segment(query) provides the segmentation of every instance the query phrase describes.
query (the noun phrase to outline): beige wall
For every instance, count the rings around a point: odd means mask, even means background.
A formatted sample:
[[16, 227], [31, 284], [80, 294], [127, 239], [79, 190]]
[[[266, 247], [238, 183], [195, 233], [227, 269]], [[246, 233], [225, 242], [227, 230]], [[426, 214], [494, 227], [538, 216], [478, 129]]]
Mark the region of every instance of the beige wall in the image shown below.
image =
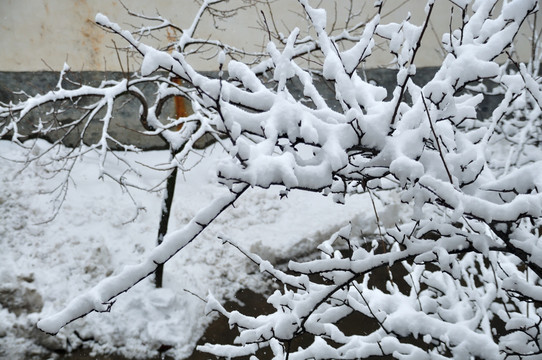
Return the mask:
[[[95, 13], [101, 12], [128, 29], [133, 25], [141, 25], [142, 21], [129, 16], [120, 2], [101, 0], [0, 0], [0, 71], [34, 71], [51, 69], [60, 70], [65, 60], [75, 70], [120, 70], [117, 54], [113, 49], [113, 38], [118, 46], [124, 45], [122, 39], [107, 33], [94, 24]], [[236, 16], [218, 24], [223, 30], [214, 29], [212, 19], [208, 16], [204, 16], [204, 25], [199, 33], [202, 38], [210, 36], [247, 49], [258, 50], [268, 37], [265, 32], [256, 29], [257, 25], [256, 21], [260, 13], [258, 9], [250, 8], [240, 11]], [[198, 5], [193, 0], [127, 0], [123, 2], [132, 10], [150, 15], [160, 14], [184, 28], [188, 27], [197, 11]], [[451, 2], [442, 0], [437, 0], [433, 20], [424, 40], [425, 51], [418, 55], [417, 66], [437, 66], [441, 58], [438, 52], [441, 34], [448, 31]], [[307, 25], [295, 12], [301, 10], [296, 0], [278, 0], [270, 5], [276, 22], [286, 34], [286, 27], [299, 26], [302, 31], [307, 31]], [[406, 2], [395, 0], [386, 2], [382, 13], [387, 14], [383, 22], [394, 20], [399, 21], [410, 11], [417, 24], [422, 23], [425, 0], [410, 0]], [[382, 52], [375, 51], [375, 55], [371, 58], [370, 67], [385, 66], [390, 59]], [[216, 61], [205, 61], [201, 59], [192, 58], [192, 63], [201, 70], [216, 70]], [[374, 0], [367, 0], [362, 18], [366, 19], [375, 12], [371, 6]], [[339, 0], [337, 7], [341, 13], [349, 3], [345, 0]], [[333, 0], [324, 0], [331, 15], [334, 11]], [[161, 41], [148, 40], [155, 45], [165, 45], [167, 41], [164, 33]], [[268, 15], [270, 10], [265, 5], [260, 7]], [[354, 2], [359, 9], [364, 2], [356, 0]], [[136, 67], [136, 59], [131, 59], [131, 68]], [[126, 57], [122, 55], [123, 66], [126, 67]], [[327, 27], [331, 26], [332, 20], [331, 16]], [[529, 51], [524, 49], [526, 55]]]

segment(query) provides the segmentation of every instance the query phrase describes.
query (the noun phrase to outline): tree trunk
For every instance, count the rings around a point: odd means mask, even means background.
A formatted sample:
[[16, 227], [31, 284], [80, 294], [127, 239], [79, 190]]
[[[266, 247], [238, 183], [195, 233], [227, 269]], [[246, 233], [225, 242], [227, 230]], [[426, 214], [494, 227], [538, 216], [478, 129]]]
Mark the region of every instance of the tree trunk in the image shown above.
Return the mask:
[[[168, 226], [175, 189], [178, 168], [176, 166], [171, 172], [167, 178], [165, 193], [164, 193], [161, 206], [161, 215], [159, 228], [158, 233], [157, 241], [157, 245], [161, 244], [168, 230]], [[155, 284], [156, 288], [161, 288], [163, 284], [163, 274], [164, 264], [159, 264], [156, 270], [155, 275]], [[172, 159], [174, 155], [172, 151]]]

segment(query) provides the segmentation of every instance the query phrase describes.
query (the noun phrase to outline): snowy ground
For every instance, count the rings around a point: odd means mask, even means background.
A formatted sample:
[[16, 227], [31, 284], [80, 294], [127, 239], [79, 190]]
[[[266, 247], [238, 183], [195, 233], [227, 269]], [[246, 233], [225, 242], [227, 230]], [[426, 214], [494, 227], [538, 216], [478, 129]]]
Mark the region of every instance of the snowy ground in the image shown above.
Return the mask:
[[[240, 199], [235, 208], [223, 214], [197, 239], [166, 264], [164, 289], [154, 289], [149, 279], [118, 298], [110, 313], [92, 314], [69, 325], [56, 338], [45, 335], [34, 329], [37, 320], [58, 310], [79, 293], [125, 265], [138, 263], [154, 245], [159, 217], [160, 194], [137, 191], [132, 193], [136, 202], [146, 208], [133, 222], [125, 223], [133, 217], [137, 207], [115, 182], [97, 180], [96, 158], [87, 156], [73, 168], [71, 188], [58, 216], [52, 221], [40, 224], [49, 218], [54, 205], [48, 192], [59, 183], [44, 168], [32, 166], [19, 173], [20, 164], [0, 158], [0, 359], [28, 358], [44, 350], [39, 344], [52, 348], [64, 348], [82, 344], [74, 330], [83, 338], [94, 338], [94, 349], [99, 352], [115, 351], [128, 356], [153, 356], [160, 344], [174, 345], [170, 355], [180, 358], [190, 355], [197, 341], [212, 318], [204, 313], [204, 303], [190, 292], [204, 298], [210, 291], [221, 300], [231, 298], [237, 290], [247, 287], [257, 290], [265, 288], [256, 268], [235, 249], [221, 243], [216, 235], [224, 234], [271, 261], [304, 254], [341, 226], [356, 217], [374, 228], [374, 216], [370, 200], [364, 196], [348, 199], [346, 206], [334, 204], [331, 199], [320, 195], [293, 191], [284, 199], [279, 199], [279, 189], [252, 189]], [[179, 180], [170, 229], [175, 229], [188, 221], [194, 214], [224, 190], [215, 184], [215, 166], [222, 156], [218, 150], [208, 150], [204, 159]], [[130, 160], [153, 166], [167, 161], [167, 152], [147, 152], [129, 155]], [[163, 174], [149, 168], [139, 166], [143, 174], [139, 181], [146, 186], [156, 185]], [[0, 141], [0, 156], [18, 160], [24, 152], [9, 142]], [[122, 169], [113, 158], [107, 166]]]

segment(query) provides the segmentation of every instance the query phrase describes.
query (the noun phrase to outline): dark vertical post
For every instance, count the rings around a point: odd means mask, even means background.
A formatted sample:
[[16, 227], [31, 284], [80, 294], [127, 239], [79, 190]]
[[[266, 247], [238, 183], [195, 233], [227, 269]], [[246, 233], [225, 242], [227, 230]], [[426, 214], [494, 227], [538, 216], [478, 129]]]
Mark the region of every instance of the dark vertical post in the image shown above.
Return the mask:
[[[157, 244], [160, 245], [168, 231], [168, 225], [171, 212], [172, 204], [174, 196], [177, 174], [178, 168], [176, 167], [171, 170], [171, 173], [167, 176], [166, 186], [165, 193], [164, 193], [161, 205], [161, 215], [159, 227], [157, 240]], [[163, 274], [164, 264], [159, 264], [155, 273], [155, 284], [156, 288], [161, 288], [163, 284]], [[172, 150], [171, 157], [172, 159], [174, 155]]]

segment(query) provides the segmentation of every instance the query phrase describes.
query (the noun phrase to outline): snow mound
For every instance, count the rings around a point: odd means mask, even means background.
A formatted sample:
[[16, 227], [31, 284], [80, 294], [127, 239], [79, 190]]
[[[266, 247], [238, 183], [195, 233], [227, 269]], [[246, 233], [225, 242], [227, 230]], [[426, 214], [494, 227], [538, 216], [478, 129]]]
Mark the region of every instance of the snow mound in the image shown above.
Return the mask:
[[[32, 166], [22, 171], [20, 163], [10, 161], [24, 158], [24, 150], [9, 142], [0, 141], [0, 180], [0, 237], [3, 249], [0, 256], [0, 357], [26, 357], [48, 350], [68, 349], [90, 344], [97, 353], [117, 352], [126, 356], [143, 357], [155, 356], [158, 348], [163, 345], [173, 346], [170, 353], [178, 359], [191, 355], [197, 341], [213, 318], [205, 313], [205, 304], [201, 299], [212, 293], [220, 302], [233, 298], [237, 291], [244, 288], [264, 292], [268, 287], [255, 266], [237, 250], [218, 239], [219, 235], [225, 235], [271, 262], [307, 254], [332, 233], [363, 212], [374, 222], [370, 201], [362, 196], [349, 199], [345, 205], [335, 204], [331, 198], [306, 192], [290, 191], [287, 197], [281, 199], [279, 189], [251, 189], [197, 238], [165, 265], [164, 289], [155, 289], [149, 278], [139, 284], [119, 297], [108, 314], [93, 313], [67, 326], [55, 337], [43, 334], [34, 327], [37, 320], [58, 311], [77, 295], [125, 266], [136, 264], [155, 246], [159, 218], [160, 192], [132, 191], [135, 202], [146, 209], [132, 222], [135, 207], [130, 197], [113, 182], [97, 180], [97, 158], [88, 155], [76, 165], [72, 173], [72, 186], [57, 216], [48, 222], [55, 205], [52, 191], [58, 183], [45, 168]], [[216, 169], [223, 155], [219, 151], [208, 150], [201, 162], [198, 154], [188, 161], [200, 163], [178, 180], [170, 228], [175, 229], [186, 223], [202, 208], [227, 191], [216, 184]], [[153, 166], [167, 161], [167, 151], [123, 155], [130, 160]], [[159, 182], [161, 175], [149, 168], [143, 168], [140, 180], [144, 186]]]

